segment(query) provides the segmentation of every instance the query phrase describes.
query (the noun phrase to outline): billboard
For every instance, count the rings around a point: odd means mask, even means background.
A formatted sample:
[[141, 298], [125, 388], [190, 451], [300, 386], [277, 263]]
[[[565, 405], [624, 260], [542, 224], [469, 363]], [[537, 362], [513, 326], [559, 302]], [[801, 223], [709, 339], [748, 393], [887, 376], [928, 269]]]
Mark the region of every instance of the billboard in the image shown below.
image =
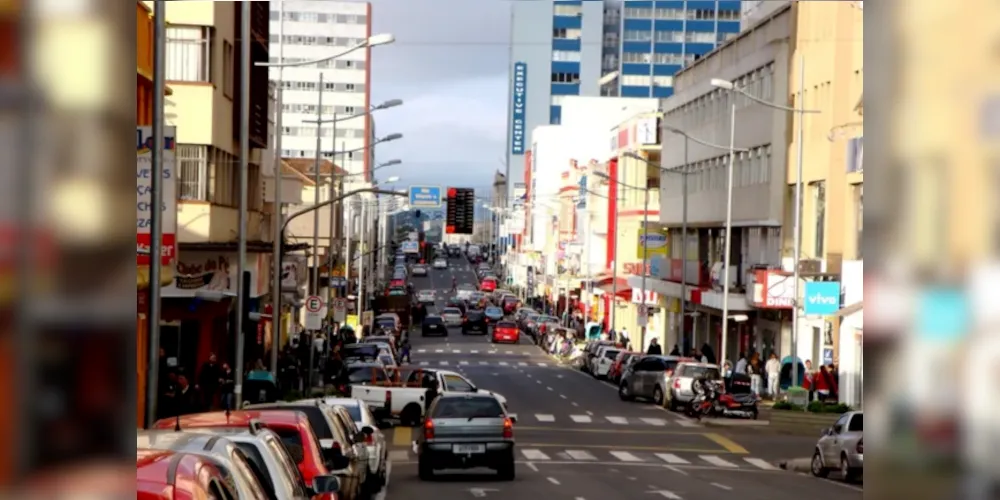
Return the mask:
[[[670, 249], [668, 237], [668, 229], [659, 223], [649, 222], [647, 227], [640, 226], [638, 233], [637, 250], [637, 258], [642, 259], [647, 251], [650, 258], [657, 257], [667, 257], [670, 253]], [[644, 242], [647, 245], [644, 253]]]
[[[137, 265], [150, 265], [151, 226], [153, 209], [152, 204], [152, 155], [153, 141], [152, 126], [142, 126], [137, 128]], [[176, 259], [177, 198], [176, 185], [176, 169], [175, 148], [176, 128], [168, 125], [164, 130], [164, 142], [162, 184], [162, 205], [158, 209], [161, 213], [162, 228], [161, 251], [161, 261], [164, 266], [172, 266]]]
[[471, 188], [448, 188], [447, 193], [446, 222], [446, 233], [451, 234], [473, 234], [475, 215], [475, 191]]
[[516, 62], [513, 67], [512, 101], [511, 124], [511, 153], [517, 155], [522, 155], [525, 153], [526, 127], [526, 91], [527, 65], [523, 62]]
[[419, 208], [439, 208], [441, 205], [441, 188], [438, 186], [411, 186], [409, 190], [409, 206], [414, 209]]

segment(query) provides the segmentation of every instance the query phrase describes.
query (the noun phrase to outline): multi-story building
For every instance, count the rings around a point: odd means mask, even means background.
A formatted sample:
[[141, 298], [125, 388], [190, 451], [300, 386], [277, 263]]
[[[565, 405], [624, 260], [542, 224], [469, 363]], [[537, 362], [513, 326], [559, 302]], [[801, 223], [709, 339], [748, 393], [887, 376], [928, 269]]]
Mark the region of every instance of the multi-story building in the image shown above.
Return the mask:
[[[169, 2], [166, 7], [166, 79], [173, 93], [165, 110], [167, 125], [176, 128], [177, 251], [176, 279], [162, 290], [161, 344], [171, 365], [193, 372], [214, 352], [222, 360], [232, 360], [235, 354], [230, 309], [233, 295], [237, 293], [237, 249], [239, 194], [241, 117], [239, 104], [244, 86], [239, 69], [243, 35], [240, 30], [243, 3], [209, 2]], [[247, 270], [250, 274], [250, 293], [248, 298], [251, 311], [262, 311], [270, 290], [271, 216], [264, 211], [264, 192], [261, 185], [261, 165], [271, 163], [269, 114], [274, 102], [269, 92], [267, 70], [253, 63], [268, 61], [268, 13], [266, 4], [254, 2], [250, 5], [251, 49], [249, 92], [251, 110], [247, 118], [251, 153], [248, 162]], [[246, 359], [262, 356], [268, 336], [266, 326], [248, 322], [243, 333], [259, 340], [246, 342]]]
[[[367, 112], [370, 108], [370, 49], [365, 48], [317, 65], [288, 67], [283, 70], [282, 117], [282, 158], [315, 158], [316, 152], [317, 123], [306, 123], [311, 120], [341, 118], [336, 124], [326, 123], [321, 126], [321, 152], [350, 173], [366, 177], [372, 167], [369, 147], [374, 127]], [[364, 2], [284, 0], [283, 55], [285, 62], [301, 62], [329, 57], [361, 43], [371, 36], [371, 4]], [[271, 44], [278, 43], [278, 2], [270, 2]], [[278, 69], [271, 68], [271, 78], [276, 79]], [[278, 54], [274, 50], [270, 61], [276, 62]], [[337, 151], [336, 158], [326, 154]], [[358, 115], [351, 119], [343, 118]]]
[[[785, 302], [756, 306], [745, 293], [756, 268], [780, 270], [783, 253], [781, 228], [788, 212], [787, 147], [792, 125], [789, 115], [712, 85], [711, 79], [727, 79], [758, 99], [787, 106], [789, 62], [793, 49], [794, 17], [791, 5], [786, 5], [677, 73], [674, 78], [675, 94], [661, 103], [665, 126], [680, 129], [698, 142], [664, 129], [662, 166], [673, 171], [662, 173], [660, 223], [672, 228], [670, 264], [662, 266], [659, 279], [654, 281], [651, 288], [662, 295], [687, 300], [689, 312], [698, 311], [700, 315], [684, 315], [684, 329], [678, 343], [685, 351], [708, 344], [721, 355], [724, 262], [725, 244], [731, 247], [729, 312], [747, 321], [730, 321], [725, 351], [729, 357], [753, 349], [766, 356], [788, 342], [790, 315]], [[731, 106], [736, 103], [735, 144], [741, 151], [735, 155], [733, 186], [733, 233], [731, 242], [725, 242], [729, 148], [731, 132]], [[686, 221], [690, 228], [685, 249], [680, 229]], [[686, 297], [682, 297], [682, 281], [687, 283]]]
[[512, 2], [510, 110], [508, 122], [509, 146], [507, 157], [511, 182], [520, 182], [518, 165], [522, 164], [531, 133], [537, 126], [563, 124], [563, 101], [570, 96], [609, 96], [663, 98], [672, 95], [673, 75], [684, 66], [714, 49], [720, 41], [727, 40], [739, 32], [740, 1], [714, 0], [685, 1], [621, 0], [586, 1], [556, 0], [552, 1]]

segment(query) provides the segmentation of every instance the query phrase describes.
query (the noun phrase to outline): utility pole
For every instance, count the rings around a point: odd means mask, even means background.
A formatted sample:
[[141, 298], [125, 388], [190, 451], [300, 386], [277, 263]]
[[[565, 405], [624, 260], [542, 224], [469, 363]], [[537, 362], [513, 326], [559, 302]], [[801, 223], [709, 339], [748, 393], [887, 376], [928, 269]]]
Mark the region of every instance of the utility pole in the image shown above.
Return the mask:
[[238, 254], [236, 318], [234, 328], [236, 336], [236, 353], [234, 390], [235, 406], [238, 408], [242, 406], [242, 390], [245, 336], [243, 331], [245, 306], [250, 297], [245, 296], [244, 290], [245, 272], [247, 268], [247, 256], [248, 178], [250, 147], [249, 133], [251, 45], [251, 2], [244, 2], [242, 6], [241, 22], [242, 26], [241, 63], [240, 134], [239, 207], [238, 220]]
[[[318, 206], [320, 202], [320, 192], [322, 149], [322, 134], [323, 122], [322, 117], [324, 82], [324, 74], [320, 72], [318, 84], [318, 96], [316, 128], [316, 147], [313, 172], [314, 188], [314, 204]], [[313, 265], [310, 295], [319, 295], [319, 218], [318, 213], [313, 213]], [[312, 346], [312, 340], [318, 332], [312, 331], [309, 336], [309, 361], [307, 373], [307, 386], [305, 390], [306, 396], [310, 395], [314, 384], [314, 377], [313, 370], [315, 359], [315, 350]]]
[[163, 206], [163, 167], [165, 142], [164, 133], [165, 122], [164, 107], [165, 79], [165, 29], [166, 1], [155, 1], [154, 6], [153, 119], [152, 124], [153, 144], [151, 168], [151, 208], [150, 213], [151, 219], [147, 323], [148, 337], [148, 355], [147, 366], [145, 423], [148, 429], [156, 419], [159, 388], [159, 360], [161, 296], [160, 288], [162, 265], [162, 211], [159, 207]]
[[283, 214], [282, 209], [282, 187], [283, 167], [282, 156], [283, 72], [283, 37], [284, 15], [284, 0], [278, 0], [278, 14], [279, 18], [277, 36], [278, 60], [276, 94], [275, 104], [276, 110], [274, 133], [274, 178], [273, 240], [273, 267], [272, 271], [275, 278], [272, 281], [272, 339], [270, 361], [270, 369], [276, 381], [278, 374], [278, 353], [282, 337], [282, 291], [281, 287], [282, 259], [282, 249], [283, 239], [281, 230]]

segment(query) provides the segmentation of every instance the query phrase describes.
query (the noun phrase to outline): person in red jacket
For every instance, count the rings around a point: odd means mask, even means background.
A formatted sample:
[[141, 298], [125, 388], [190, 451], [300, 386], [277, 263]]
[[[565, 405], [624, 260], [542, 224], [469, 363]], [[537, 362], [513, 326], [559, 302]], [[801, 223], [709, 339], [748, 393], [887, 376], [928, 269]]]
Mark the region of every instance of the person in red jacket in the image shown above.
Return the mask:
[[836, 399], [837, 389], [837, 384], [827, 366], [823, 365], [814, 378], [815, 388], [818, 398], [822, 402], [824, 402], [831, 398]]

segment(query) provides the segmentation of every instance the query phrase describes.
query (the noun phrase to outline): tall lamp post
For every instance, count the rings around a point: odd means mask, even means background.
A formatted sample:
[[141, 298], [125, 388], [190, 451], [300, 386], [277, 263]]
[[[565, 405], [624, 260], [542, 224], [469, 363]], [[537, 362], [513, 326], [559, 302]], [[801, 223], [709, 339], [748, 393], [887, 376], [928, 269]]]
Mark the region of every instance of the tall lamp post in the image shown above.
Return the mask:
[[[313, 60], [293, 62], [285, 62], [283, 56], [284, 0], [279, 0], [278, 49], [278, 59], [277, 63], [257, 62], [254, 66], [273, 68], [277, 68], [275, 137], [275, 164], [274, 168], [275, 182], [274, 216], [280, 222], [282, 217], [281, 183], [283, 174], [281, 152], [282, 138], [283, 69], [287, 67], [299, 67], [315, 65], [336, 59], [362, 49], [393, 43], [395, 39], [392, 34], [380, 34], [374, 35], [349, 48], [333, 55]], [[274, 223], [273, 248], [272, 319], [272, 346], [270, 363], [271, 372], [277, 377], [278, 347], [282, 338], [281, 331], [282, 325], [281, 300], [282, 244], [281, 223]], [[241, 395], [237, 393], [236, 398], [238, 403]], [[244, 17], [249, 19], [249, 13], [245, 13]], [[322, 93], [323, 86], [319, 85]]]
[[[792, 358], [791, 385], [797, 385], [798, 375], [797, 349], [800, 302], [799, 295], [800, 265], [802, 238], [801, 223], [802, 211], [804, 115], [818, 113], [822, 111], [780, 105], [758, 98], [730, 81], [713, 78], [710, 83], [716, 87], [730, 92], [734, 98], [732, 103], [731, 144], [735, 139], [735, 114], [736, 108], [735, 95], [738, 94], [754, 102], [779, 111], [790, 112], [800, 115], [797, 124], [797, 146], [794, 223], [793, 292], [793, 327], [791, 340]], [[729, 169], [729, 200], [727, 212], [726, 243], [725, 286], [723, 328], [723, 341], [727, 333], [729, 273], [729, 265], [731, 222], [733, 178], [733, 154], [731, 153]], [[799, 97], [803, 96], [805, 91], [805, 71], [804, 58], [800, 58]]]
[[[690, 141], [709, 148], [725, 151], [729, 151], [729, 147], [718, 145], [691, 136], [686, 132], [673, 126], [664, 126], [665, 131], [682, 136], [684, 140], [684, 163], [679, 167], [665, 168], [660, 164], [652, 162], [633, 152], [625, 153], [625, 156], [642, 161], [648, 165], [658, 168], [661, 173], [678, 175], [682, 176], [682, 274], [681, 279], [682, 323], [687, 311], [688, 302], [687, 297], [687, 285], [688, 249], [689, 216], [688, 211], [689, 207], [688, 200], [688, 174], [687, 167], [690, 163], [688, 154]], [[745, 152], [749, 150], [740, 148], [736, 151]]]

